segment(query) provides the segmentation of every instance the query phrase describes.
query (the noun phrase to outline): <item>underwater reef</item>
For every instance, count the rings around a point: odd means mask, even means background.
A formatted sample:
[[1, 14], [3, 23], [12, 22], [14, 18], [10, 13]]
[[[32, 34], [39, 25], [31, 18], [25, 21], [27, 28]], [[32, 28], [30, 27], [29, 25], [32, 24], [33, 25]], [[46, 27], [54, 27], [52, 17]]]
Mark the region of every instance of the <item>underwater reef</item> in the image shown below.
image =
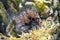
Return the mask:
[[0, 40], [60, 40], [60, 0], [0, 0]]

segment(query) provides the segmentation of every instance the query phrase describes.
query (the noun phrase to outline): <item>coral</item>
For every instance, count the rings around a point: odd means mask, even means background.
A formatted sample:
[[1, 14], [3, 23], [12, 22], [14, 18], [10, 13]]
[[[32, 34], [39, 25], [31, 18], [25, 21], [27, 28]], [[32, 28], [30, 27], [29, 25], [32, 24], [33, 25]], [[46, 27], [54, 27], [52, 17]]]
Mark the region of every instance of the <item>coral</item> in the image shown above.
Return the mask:
[[49, 13], [50, 9], [43, 1], [45, 0], [41, 1], [43, 0], [37, 1], [38, 0], [34, 1], [35, 5], [36, 8], [39, 13], [41, 18], [45, 18], [49, 16]]
[[0, 0], [0, 40], [60, 40], [60, 0]]
[[[8, 4], [10, 8], [11, 10], [12, 8], [13, 14], [14, 12], [17, 16], [18, 12], [18, 7], [16, 3], [16, 1], [12, 0], [8, 0]], [[19, 3], [18, 1], [17, 3]]]
[[40, 24], [38, 24], [39, 20], [38, 14], [34, 11], [30, 10], [25, 11], [21, 12], [19, 16], [18, 17], [17, 16], [15, 20], [16, 22], [16, 26], [15, 30], [19, 33], [20, 32], [26, 32], [34, 27], [37, 28], [36, 26]]
[[[50, 25], [52, 26], [48, 26], [46, 25], [45, 27], [42, 27], [36, 30], [36, 29], [28, 31], [30, 32], [28, 33], [24, 33], [21, 35], [20, 36], [22, 37], [19, 38], [11, 37], [6, 40], [56, 40], [57, 38], [57, 33], [55, 33], [58, 27], [59, 27], [58, 24], [59, 26], [58, 22], [57, 24], [52, 25], [54, 24]], [[44, 22], [47, 24], [48, 20], [47, 22]], [[44, 25], [45, 25], [45, 24], [44, 23]], [[49, 24], [48, 23], [48, 25], [49, 25]], [[54, 37], [53, 38], [53, 36], [54, 36]]]
[[5, 13], [7, 13], [2, 3], [0, 1], [0, 16], [1, 14], [3, 18], [3, 22], [4, 20], [5, 24], [8, 23], [9, 19], [8, 21], [7, 14]]

